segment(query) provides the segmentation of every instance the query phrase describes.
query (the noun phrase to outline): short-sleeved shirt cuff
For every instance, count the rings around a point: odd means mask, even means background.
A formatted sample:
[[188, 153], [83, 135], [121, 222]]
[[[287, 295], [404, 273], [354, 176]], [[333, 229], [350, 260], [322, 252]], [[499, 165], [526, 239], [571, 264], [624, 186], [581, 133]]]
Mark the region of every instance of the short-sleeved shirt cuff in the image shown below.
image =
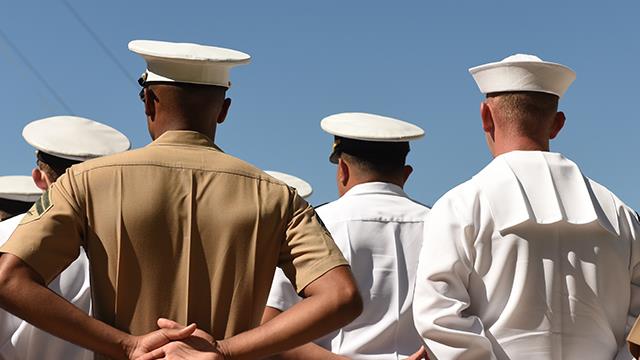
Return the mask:
[[338, 266], [349, 266], [349, 264], [339, 251], [319, 260], [312, 265], [306, 268], [304, 274], [297, 275], [296, 284], [296, 292], [299, 294], [311, 283], [316, 280], [329, 271]]

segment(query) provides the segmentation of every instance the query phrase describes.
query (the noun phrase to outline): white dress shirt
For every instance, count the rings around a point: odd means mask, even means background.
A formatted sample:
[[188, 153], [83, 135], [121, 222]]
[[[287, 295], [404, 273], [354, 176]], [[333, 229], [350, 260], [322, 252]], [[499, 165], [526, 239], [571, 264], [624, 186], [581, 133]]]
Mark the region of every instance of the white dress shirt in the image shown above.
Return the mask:
[[583, 175], [577, 165], [560, 154], [534, 151], [515, 151], [497, 157], [476, 176], [444, 195], [434, 206], [425, 224], [425, 236], [419, 262], [414, 301], [414, 315], [416, 327], [432, 351], [439, 359], [599, 359], [630, 358], [624, 339], [640, 309], [640, 250], [638, 242], [640, 227], [636, 214], [607, 189]]
[[[86, 360], [93, 359], [93, 353], [47, 333], [16, 317], [0, 308], [0, 359], [7, 360], [38, 360], [47, 359]], [[79, 257], [52, 282], [47, 286], [52, 290], [65, 298], [74, 305], [86, 312], [90, 313], [91, 302], [89, 268], [88, 261], [82, 248]], [[24, 214], [0, 222], [0, 245], [5, 243], [23, 218]]]
[[[339, 199], [317, 208], [317, 212], [346, 258], [350, 264], [364, 302], [363, 313], [350, 324], [316, 342], [334, 353], [357, 359], [402, 359], [415, 352], [422, 343], [415, 329], [411, 310], [418, 255], [422, 239], [424, 219], [430, 209], [410, 199], [399, 186], [380, 182], [373, 182], [356, 185]], [[267, 305], [283, 311], [300, 301], [289, 281], [281, 270], [277, 269]]]

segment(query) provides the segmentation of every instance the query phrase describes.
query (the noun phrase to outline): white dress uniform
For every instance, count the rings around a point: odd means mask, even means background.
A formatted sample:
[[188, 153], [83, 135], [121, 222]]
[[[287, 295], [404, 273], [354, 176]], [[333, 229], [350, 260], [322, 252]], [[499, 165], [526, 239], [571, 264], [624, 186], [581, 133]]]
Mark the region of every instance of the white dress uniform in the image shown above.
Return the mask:
[[[23, 136], [27, 142], [39, 151], [66, 160], [83, 161], [88, 159], [120, 152], [129, 149], [130, 144], [126, 136], [112, 128], [89, 119], [70, 116], [57, 116], [31, 122], [23, 129]], [[0, 310], [0, 360], [28, 360], [55, 359], [76, 360], [93, 359], [93, 353], [45, 332], [1, 309]], [[91, 299], [89, 265], [86, 255], [81, 248], [79, 257], [55, 279], [48, 286], [49, 288], [83, 311], [91, 314]], [[0, 245], [4, 244], [20, 223], [25, 213], [0, 222]], [[28, 179], [30, 185], [27, 189], [36, 188], [31, 177], [23, 177]], [[29, 199], [34, 202], [39, 196]]]
[[416, 326], [435, 355], [442, 359], [599, 359], [630, 358], [625, 343], [625, 335], [640, 310], [640, 249], [638, 241], [640, 227], [635, 213], [603, 186], [583, 176], [578, 167], [560, 154], [531, 151], [516, 151], [499, 156], [471, 180], [453, 189], [435, 204], [425, 226], [425, 238], [420, 257], [414, 303]]
[[[428, 208], [411, 200], [399, 186], [390, 183], [372, 182], [354, 186], [338, 200], [316, 208], [317, 212], [350, 265], [363, 299], [364, 308], [362, 314], [350, 324], [316, 342], [334, 353], [358, 359], [399, 359], [413, 354], [422, 343], [414, 327], [411, 309], [418, 257], [423, 231], [423, 224]], [[282, 271], [278, 268], [266, 305], [284, 311], [300, 301], [291, 284]]]
[[[422, 343], [413, 323], [412, 306], [413, 294], [419, 249], [421, 245], [424, 221], [429, 209], [409, 198], [402, 188], [394, 184], [383, 182], [369, 182], [353, 186], [339, 199], [316, 208], [317, 213], [327, 228], [350, 265], [360, 291], [364, 305], [362, 314], [351, 323], [337, 331], [314, 342], [334, 353], [356, 359], [402, 359], [416, 352]], [[360, 139], [364, 141], [392, 141], [403, 142], [421, 137], [425, 132], [415, 126], [398, 120], [360, 113], [348, 113], [333, 116], [323, 120], [322, 128], [337, 137], [331, 160], [336, 162], [335, 153], [336, 147], [347, 146], [345, 139]], [[266, 306], [285, 311], [301, 300], [282, 271], [277, 269]], [[376, 133], [379, 138], [372, 138], [372, 133]]]

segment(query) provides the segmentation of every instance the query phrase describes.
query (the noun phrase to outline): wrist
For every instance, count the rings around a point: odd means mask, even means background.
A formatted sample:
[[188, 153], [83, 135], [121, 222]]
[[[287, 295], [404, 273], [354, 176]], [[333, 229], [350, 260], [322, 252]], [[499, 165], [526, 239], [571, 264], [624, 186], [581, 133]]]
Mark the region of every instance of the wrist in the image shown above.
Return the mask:
[[121, 356], [117, 358], [127, 359], [131, 359], [135, 350], [137, 347], [138, 337], [128, 334], [124, 334], [118, 342], [121, 350]]
[[235, 359], [231, 353], [228, 347], [228, 343], [224, 340], [219, 340], [221, 341], [215, 341], [215, 345], [216, 349], [217, 352], [222, 355], [223, 359], [228, 360]]

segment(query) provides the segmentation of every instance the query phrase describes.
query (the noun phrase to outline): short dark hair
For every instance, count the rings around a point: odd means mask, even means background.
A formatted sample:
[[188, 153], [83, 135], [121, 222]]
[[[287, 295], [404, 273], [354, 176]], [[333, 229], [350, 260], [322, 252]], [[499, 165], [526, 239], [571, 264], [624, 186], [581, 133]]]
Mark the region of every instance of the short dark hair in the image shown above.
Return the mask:
[[183, 95], [187, 94], [191, 97], [199, 97], [207, 99], [213, 97], [224, 99], [226, 92], [228, 89], [225, 87], [214, 85], [202, 84], [184, 83], [176, 82], [159, 81], [155, 82], [144, 83], [142, 92], [145, 88], [152, 88], [154, 85], [170, 87], [178, 91]]
[[38, 151], [36, 155], [38, 168], [42, 171], [46, 173], [50, 181], [54, 182], [70, 167], [81, 162], [81, 161], [72, 160], [63, 158], [56, 156], [40, 151]]
[[334, 148], [334, 154], [330, 157], [334, 159], [338, 156], [343, 156], [360, 168], [365, 171], [379, 175], [394, 174], [403, 170], [410, 147], [408, 142], [389, 142], [367, 141], [342, 138], [336, 136]]

